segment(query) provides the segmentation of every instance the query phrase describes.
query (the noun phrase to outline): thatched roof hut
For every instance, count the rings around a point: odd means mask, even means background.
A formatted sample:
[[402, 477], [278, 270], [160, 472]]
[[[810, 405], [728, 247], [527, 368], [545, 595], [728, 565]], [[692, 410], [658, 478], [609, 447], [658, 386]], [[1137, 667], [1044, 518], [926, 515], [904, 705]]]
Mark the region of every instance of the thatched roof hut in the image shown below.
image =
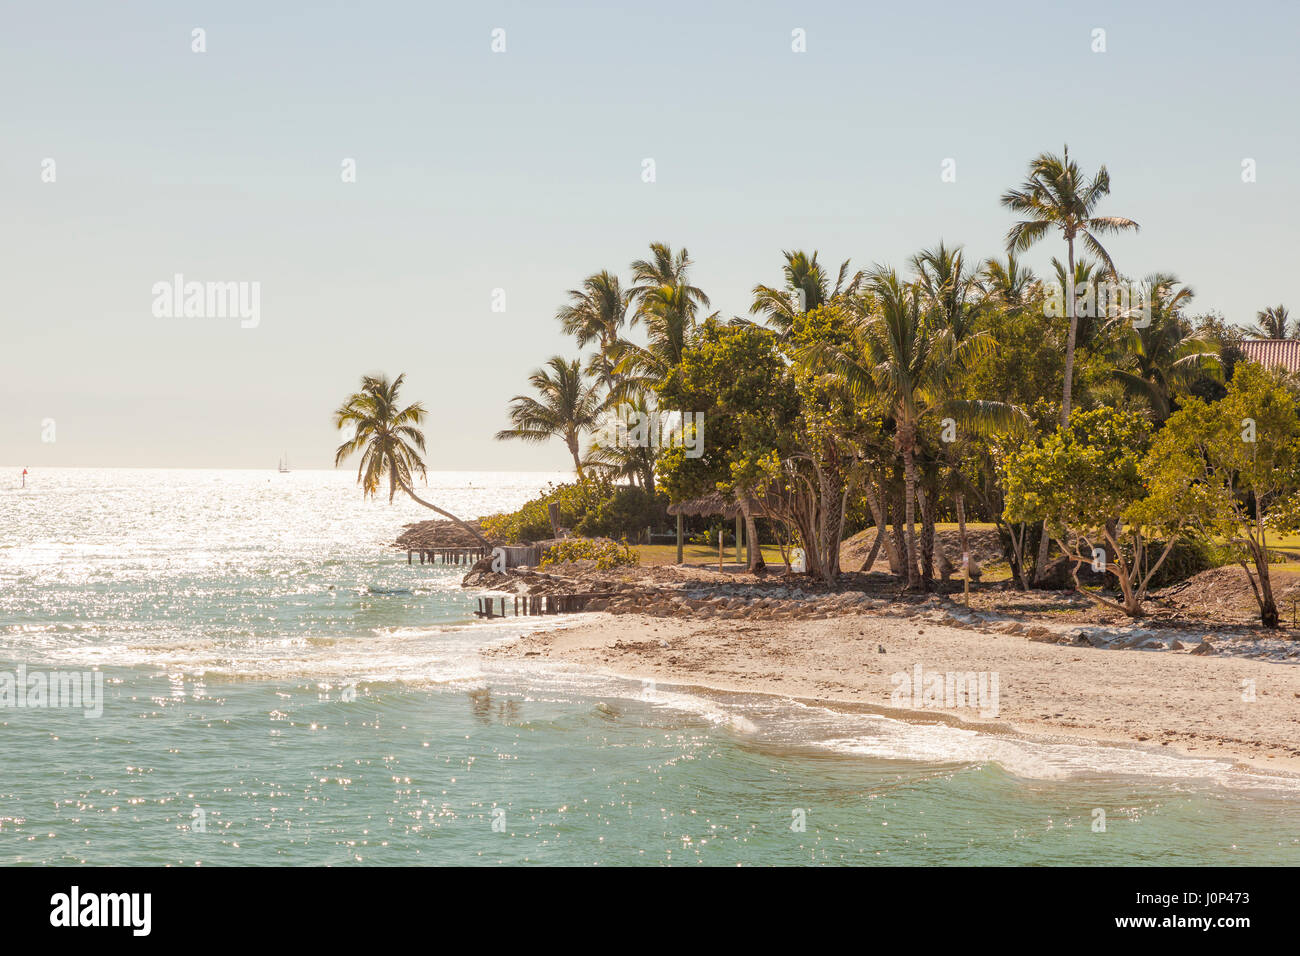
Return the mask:
[[[403, 549], [426, 550], [469, 548], [477, 548], [482, 546], [482, 542], [475, 538], [459, 525], [451, 520], [433, 519], [406, 525], [395, 545]], [[481, 522], [470, 519], [467, 524], [483, 530]], [[502, 543], [494, 540], [493, 545]]]

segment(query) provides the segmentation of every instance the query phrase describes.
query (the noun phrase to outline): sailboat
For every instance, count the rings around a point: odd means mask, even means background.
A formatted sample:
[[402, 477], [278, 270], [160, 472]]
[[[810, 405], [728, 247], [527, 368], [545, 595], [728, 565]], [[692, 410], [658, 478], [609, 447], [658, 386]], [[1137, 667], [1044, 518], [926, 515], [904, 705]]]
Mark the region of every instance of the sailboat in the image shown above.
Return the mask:
[[290, 471], [287, 460], [287, 455], [282, 457], [279, 463], [278, 468], [279, 473], [289, 473]]

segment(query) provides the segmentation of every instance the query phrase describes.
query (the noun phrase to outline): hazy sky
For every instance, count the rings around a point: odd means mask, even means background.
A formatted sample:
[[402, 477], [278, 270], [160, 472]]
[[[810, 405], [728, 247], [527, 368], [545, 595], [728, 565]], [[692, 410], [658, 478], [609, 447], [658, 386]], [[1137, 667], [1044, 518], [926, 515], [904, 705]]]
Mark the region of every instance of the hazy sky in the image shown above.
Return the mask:
[[[555, 352], [574, 352], [552, 316], [566, 292], [593, 270], [626, 268], [655, 239], [690, 248], [697, 280], [724, 315], [746, 312], [755, 282], [779, 283], [782, 248], [818, 249], [824, 262], [895, 263], [942, 238], [980, 257], [999, 252], [1011, 218], [997, 203], [1035, 153], [1068, 144], [1088, 172], [1106, 163], [1114, 189], [1101, 210], [1138, 219], [1143, 231], [1107, 243], [1122, 272], [1173, 271], [1197, 290], [1196, 305], [1245, 324], [1266, 304], [1300, 305], [1294, 289], [1298, 186], [1296, 3], [891, 3], [520, 3], [0, 2], [0, 371], [5, 395], [0, 464], [272, 467], [284, 451], [296, 467], [328, 467], [337, 438], [328, 416], [365, 371], [407, 372], [409, 397], [428, 404], [431, 469], [563, 469], [563, 445], [525, 446], [492, 440], [527, 373]], [[260, 320], [155, 317], [153, 285], [180, 273], [189, 281], [260, 283]], [[1051, 240], [1029, 256], [1040, 271], [1063, 246]], [[1242, 159], [1256, 160], [1257, 182], [1242, 183]], [[491, 52], [493, 29], [505, 29], [506, 53]], [[806, 53], [792, 52], [792, 30], [806, 30]], [[956, 160], [956, 182], [941, 182], [941, 163]], [[356, 183], [341, 181], [344, 159], [356, 160]], [[206, 31], [206, 53], [192, 52], [194, 28]], [[656, 182], [642, 182], [643, 159], [655, 160]], [[495, 288], [505, 289], [506, 312], [491, 311]], [[1095, 28], [1105, 29], [1105, 53], [1093, 53]], [[56, 441], [41, 441], [50, 418]]]

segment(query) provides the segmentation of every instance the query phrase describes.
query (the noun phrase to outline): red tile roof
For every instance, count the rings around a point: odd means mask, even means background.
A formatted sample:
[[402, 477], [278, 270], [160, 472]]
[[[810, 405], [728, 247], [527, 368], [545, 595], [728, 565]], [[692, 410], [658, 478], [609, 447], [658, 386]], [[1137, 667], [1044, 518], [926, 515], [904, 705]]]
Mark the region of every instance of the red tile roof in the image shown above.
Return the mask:
[[1281, 366], [1289, 372], [1300, 372], [1300, 340], [1284, 339], [1247, 339], [1242, 341], [1241, 348], [1247, 359], [1268, 367]]

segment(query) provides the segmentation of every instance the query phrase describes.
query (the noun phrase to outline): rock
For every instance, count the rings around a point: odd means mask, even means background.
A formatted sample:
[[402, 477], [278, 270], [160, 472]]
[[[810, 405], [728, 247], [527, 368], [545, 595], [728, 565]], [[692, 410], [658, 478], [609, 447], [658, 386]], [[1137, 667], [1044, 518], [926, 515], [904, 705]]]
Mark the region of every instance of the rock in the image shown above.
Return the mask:
[[1216, 649], [1208, 638], [1203, 640], [1189, 652], [1193, 655], [1207, 655], [1216, 653]]

